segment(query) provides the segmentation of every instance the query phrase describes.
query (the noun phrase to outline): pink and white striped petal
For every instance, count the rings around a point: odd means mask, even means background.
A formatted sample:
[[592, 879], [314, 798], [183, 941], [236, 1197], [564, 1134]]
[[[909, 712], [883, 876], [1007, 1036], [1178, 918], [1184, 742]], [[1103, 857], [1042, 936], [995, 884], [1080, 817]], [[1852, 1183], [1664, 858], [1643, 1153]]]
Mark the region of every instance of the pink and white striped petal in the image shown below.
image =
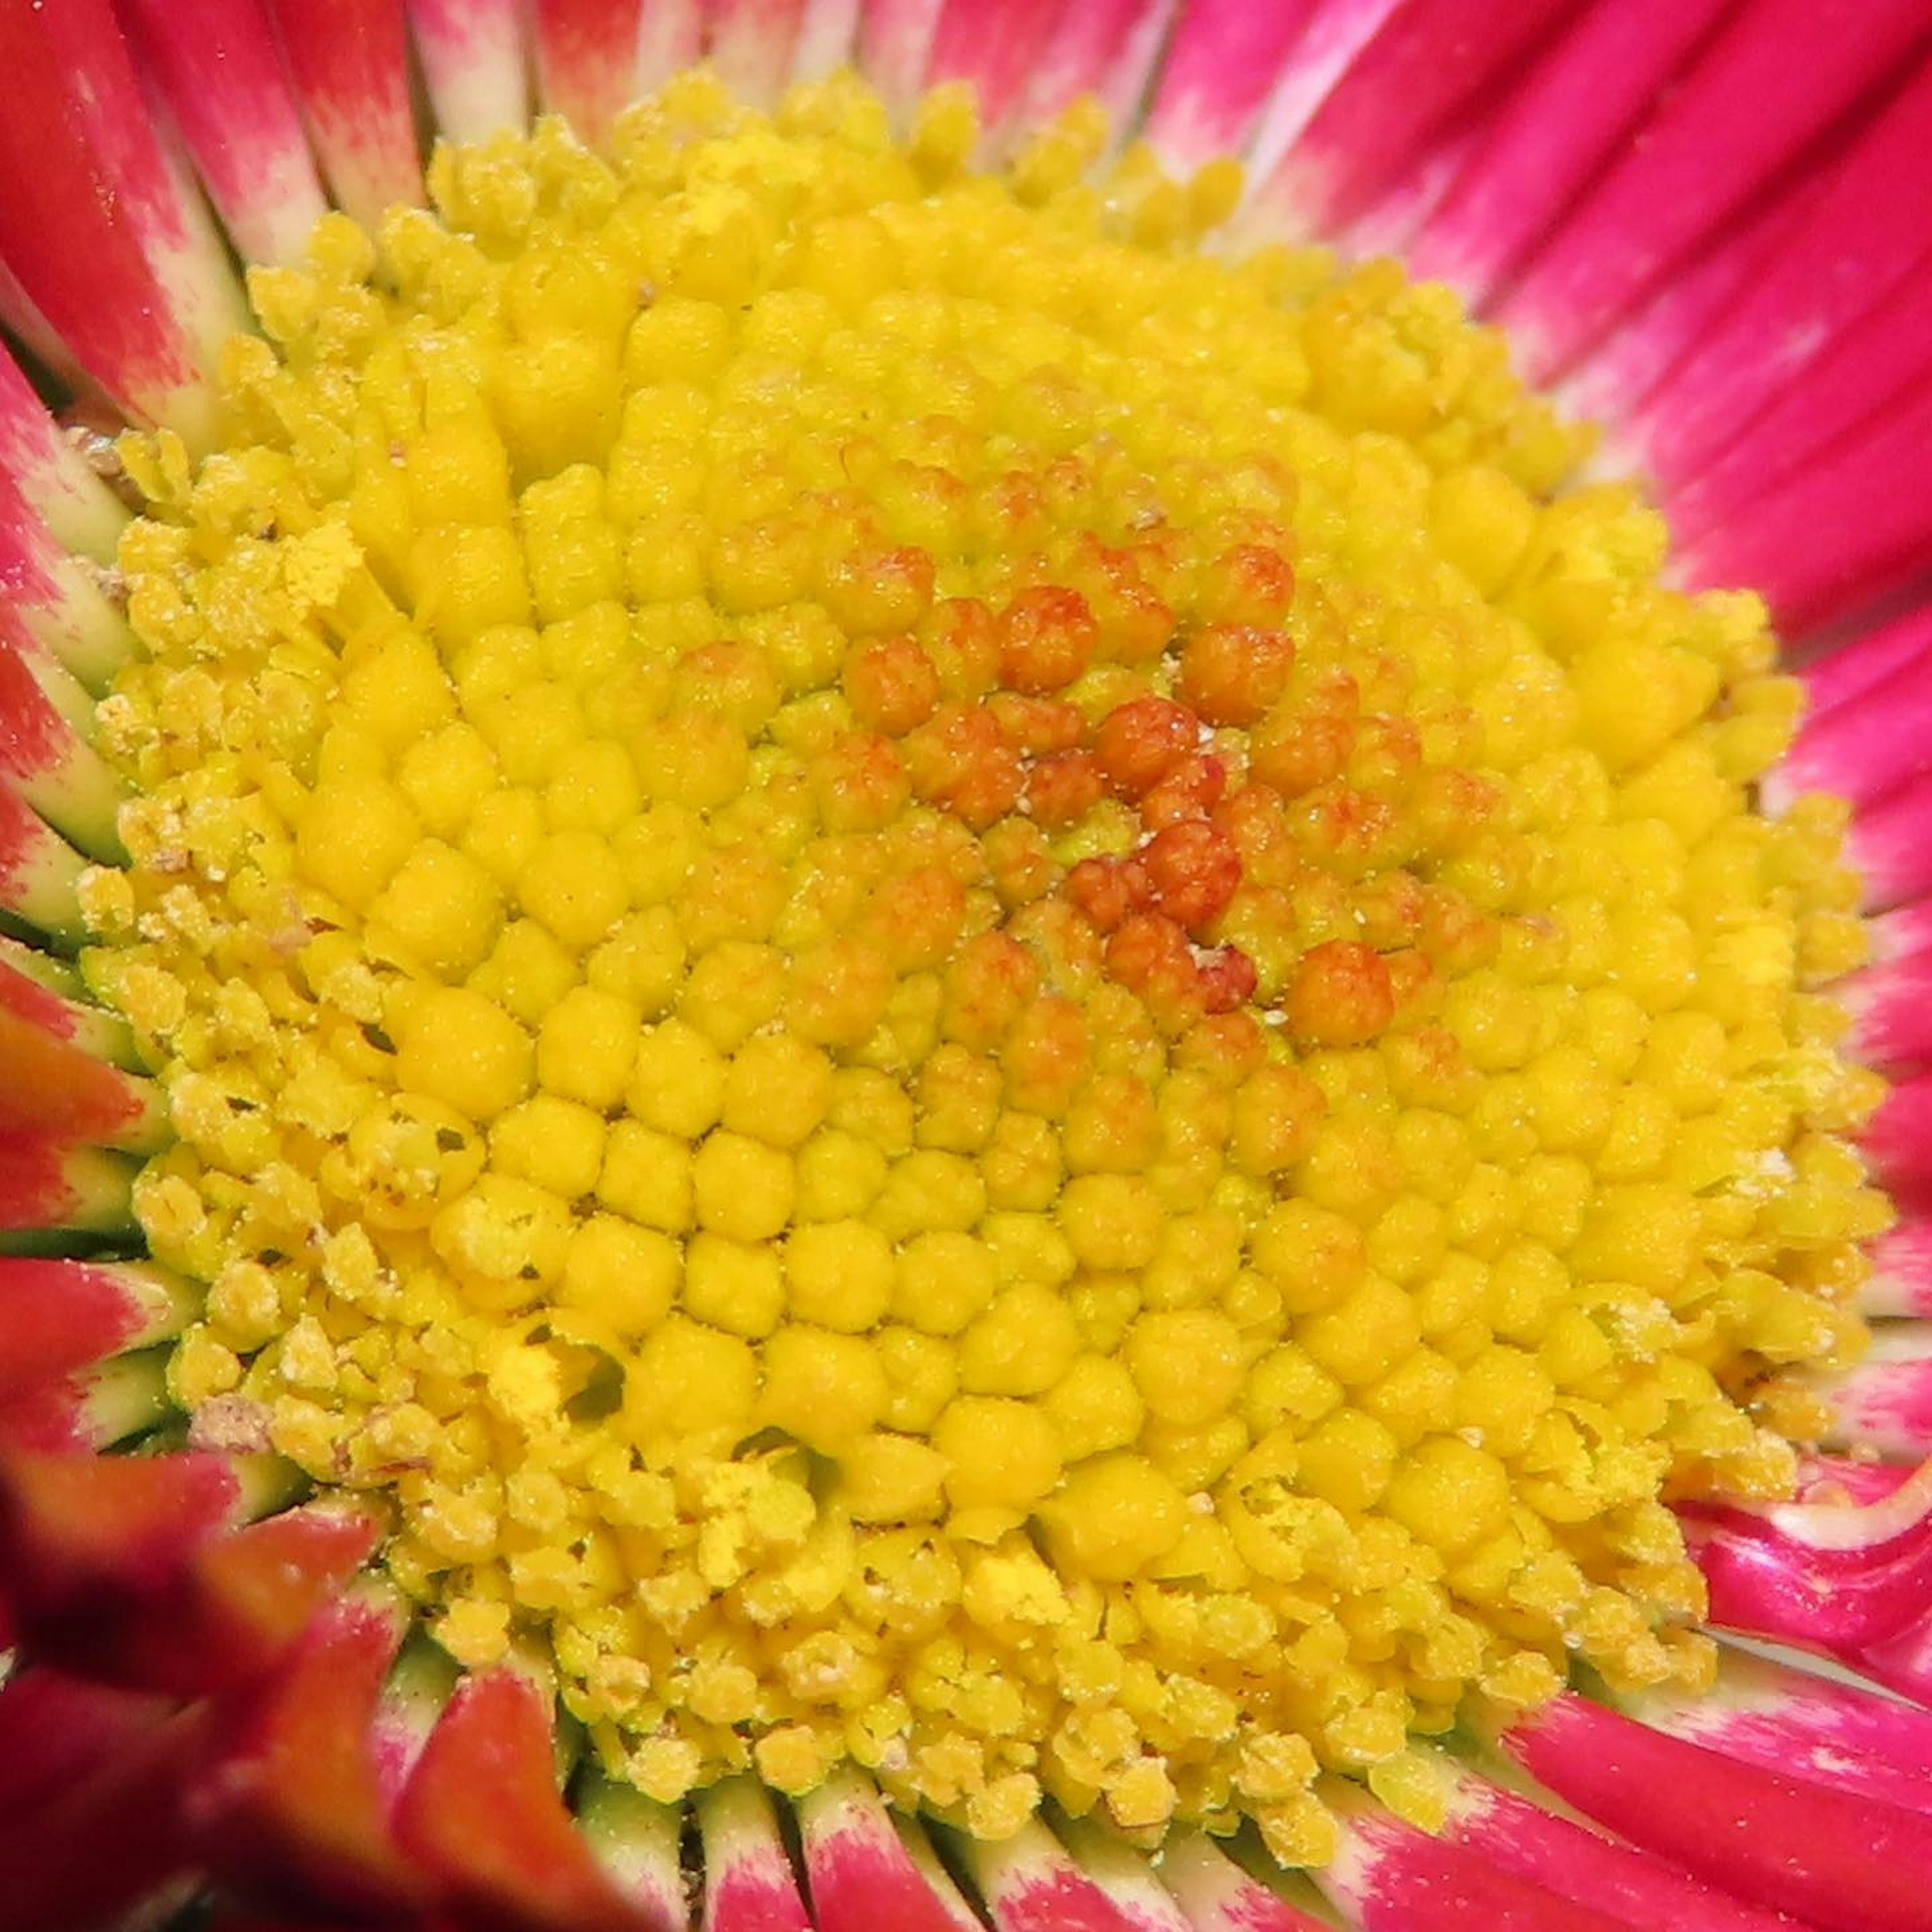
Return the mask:
[[813, 1921], [818, 1932], [866, 1932], [881, 1922], [908, 1932], [974, 1932], [982, 1925], [934, 1858], [918, 1859], [874, 1785], [857, 1770], [842, 1769], [799, 1802], [796, 1810]]
[[793, 50], [791, 78], [807, 82], [820, 82], [854, 60], [860, 20], [863, 10], [862, 0], [805, 0]]
[[220, 346], [246, 319], [238, 290], [204, 212], [184, 184], [152, 127], [126, 46], [105, 0], [70, 0], [50, 8], [24, 0], [0, 0], [0, 69], [34, 80], [19, 88], [0, 122], [0, 254], [63, 343], [120, 405], [204, 442], [212, 434], [216, 408], [210, 377]]
[[523, 17], [517, 0], [408, 0], [409, 22], [439, 133], [460, 143], [479, 141], [500, 131], [520, 131], [528, 125], [530, 91], [524, 57]]
[[790, 78], [794, 51], [803, 14], [802, 0], [710, 0], [708, 58], [735, 97], [755, 107], [770, 109]]
[[10, 788], [0, 784], [0, 908], [56, 945], [69, 951], [78, 946], [87, 929], [80, 904], [80, 880], [88, 863]]
[[158, 89], [189, 149], [201, 178], [244, 261], [287, 264], [299, 260], [308, 234], [327, 206], [296, 105], [282, 67], [269, 23], [256, 0], [202, 0], [190, 12], [166, 0], [123, 0], [122, 10], [146, 74]]
[[1727, 9], [1730, 0], [1688, 0], [1671, 8], [1599, 6], [1588, 10], [1509, 91], [1507, 98], [1478, 134], [1472, 148], [1417, 238], [1409, 265], [1418, 275], [1448, 280], [1479, 308], [1533, 250], [1570, 201], [1588, 184], [1651, 110], [1656, 98]]
[[616, 115], [629, 101], [639, 63], [640, 0], [536, 0], [532, 14], [536, 94], [541, 110], [562, 114], [584, 142], [596, 148], [604, 147]]
[[132, 1185], [137, 1165], [124, 1156], [87, 1147], [76, 1147], [46, 1135], [0, 1132], [0, 1254], [62, 1252], [78, 1238], [104, 1238], [123, 1242], [136, 1238], [138, 1231], [132, 1213]]
[[1071, 5], [1063, 13], [1029, 82], [1020, 116], [1021, 126], [1029, 128], [1052, 122], [1078, 99], [1091, 96], [1106, 110], [1115, 141], [1125, 139], [1149, 87], [1161, 47], [1178, 10], [1178, 0], [1090, 0], [1090, 4]]
[[1916, 176], [1924, 154], [1932, 151], [1932, 64], [1922, 60], [1897, 94], [1858, 133], [1824, 178], [1823, 188], [1765, 276], [1742, 292], [1722, 324], [1684, 358], [1651, 399], [1634, 434], [1646, 464], [1676, 494], [1804, 376], [1822, 352], [1897, 287], [1928, 255], [1928, 238]]
[[1876, 1327], [1868, 1353], [1853, 1368], [1825, 1380], [1822, 1388], [1836, 1413], [1838, 1427], [1833, 1439], [1837, 1445], [1892, 1460], [1915, 1461], [1932, 1454], [1932, 1326], [1915, 1321], [1894, 1321]]
[[1335, 1860], [1313, 1874], [1320, 1888], [1364, 1932], [1627, 1932], [1630, 1922], [1550, 1891], [1512, 1874], [1450, 1838], [1433, 1838], [1384, 1808], [1357, 1787], [1335, 1782], [1325, 1794], [1341, 1827], [1341, 1843]]
[[116, 820], [125, 793], [118, 778], [50, 703], [20, 648], [5, 640], [6, 626], [0, 623], [0, 778], [75, 845], [94, 857], [112, 860], [122, 854]]
[[1444, 1759], [1444, 1772], [1452, 1783], [1444, 1838], [1516, 1879], [1634, 1926], [1668, 1925], [1678, 1932], [1778, 1932], [1790, 1922], [1757, 1910], [1690, 1876], [1672, 1865], [1604, 1837], [1515, 1790], [1508, 1790]]
[[1860, 806], [1893, 791], [1932, 769], [1932, 653], [1907, 659], [1864, 690], [1804, 722], [1785, 758], [1760, 789], [1766, 810], [1780, 814], [1796, 795], [1810, 790], [1832, 792]]
[[128, 520], [128, 512], [96, 473], [34, 392], [12, 356], [0, 344], [0, 475], [9, 481], [26, 507], [62, 545], [104, 566], [112, 564], [120, 533]]
[[1932, 256], [1922, 260], [1881, 299], [1830, 338], [1804, 372], [1724, 440], [1709, 466], [1688, 485], [1670, 496], [1666, 507], [1682, 539], [1692, 546], [1708, 532], [1750, 516], [1753, 506], [1777, 491], [1786, 478], [1832, 458], [1836, 445], [1853, 433], [1880, 424], [1898, 397], [1912, 394], [1932, 373], [1932, 343], [1928, 340], [1923, 320], [1932, 296]]
[[1562, 376], [1664, 281], [1675, 268], [1740, 212], [1873, 87], [1893, 77], [1925, 24], [1916, 0], [1747, 0], [1535, 254], [1495, 315], [1516, 338], [1519, 356], [1534, 382]]
[[704, 1853], [704, 1894], [702, 1923], [712, 1932], [813, 1932], [770, 1800], [755, 1780], [740, 1776], [712, 1786], [698, 1796], [696, 1808]]
[[[1888, 914], [1932, 895], [1932, 782], [1922, 777], [1905, 783], [1868, 806], [1853, 818], [1845, 840], [1845, 861], [1859, 874], [1863, 884], [1864, 909]], [[1894, 928], [1888, 922], [1887, 950], [1890, 951], [1904, 934], [1904, 926]]]
[[1058, 1834], [1081, 1872], [1136, 1932], [1196, 1932], [1170, 1890], [1156, 1874], [1151, 1860], [1102, 1823], [1090, 1818], [1067, 1820], [1060, 1826]]
[[389, 206], [420, 203], [424, 189], [410, 87], [408, 38], [402, 0], [268, 0], [314, 147], [336, 204], [373, 231]]
[[[1404, 0], [1338, 76], [1277, 166], [1262, 180], [1256, 196], [1256, 218], [1316, 236], [1333, 236], [1359, 217], [1403, 177], [1510, 67], [1530, 53], [1571, 12], [1576, 0], [1495, 0], [1484, 10], [1481, 32], [1472, 32], [1466, 0]], [[1256, 154], [1257, 170], [1267, 166], [1265, 154]], [[1299, 46], [1291, 57], [1292, 67], [1303, 57]]]
[[1181, 172], [1244, 149], [1276, 86], [1289, 52], [1306, 26], [1307, 4], [1256, 7], [1248, 0], [1194, 0], [1184, 8], [1160, 66], [1144, 134], [1168, 166]]
[[926, 78], [928, 85], [963, 80], [973, 85], [977, 97], [984, 140], [995, 154], [1008, 148], [1019, 130], [1029, 82], [1042, 60], [1070, 0], [948, 0], [934, 32]]
[[652, 1800], [633, 1787], [593, 1775], [574, 1796], [572, 1807], [580, 1828], [604, 1870], [626, 1898], [640, 1907], [657, 1932], [683, 1932], [688, 1922], [681, 1864], [681, 1814], [676, 1808]]
[[634, 94], [639, 98], [653, 93], [676, 73], [695, 64], [701, 56], [705, 40], [706, 0], [644, 0], [634, 56]]
[[1909, 1212], [1932, 1204], [1932, 1075], [1918, 1075], [1894, 1084], [1865, 1129], [1863, 1144], [1874, 1175], [1901, 1208]]
[[[103, 586], [118, 583], [110, 568], [73, 555], [57, 542], [4, 473], [0, 470], [0, 590], [14, 608], [0, 632], [20, 648], [22, 628], [34, 640], [33, 655], [49, 651], [75, 681], [94, 692], [104, 691], [114, 674], [134, 655], [134, 640], [118, 609], [110, 602]], [[74, 718], [80, 729], [92, 730], [91, 707]]]
[[1860, 1064], [1894, 1073], [1918, 1071], [1932, 1060], [1932, 952], [1922, 952], [1876, 964], [1834, 985], [1832, 994], [1846, 1010], [1852, 1022], [1844, 1049]]
[[859, 34], [860, 68], [879, 93], [896, 126], [908, 127], [919, 94], [928, 83], [928, 70], [934, 40], [946, 0], [868, 0], [860, 22]]
[[1866, 692], [1886, 677], [1932, 653], [1932, 605], [1922, 605], [1879, 626], [1866, 630], [1822, 655], [1799, 670], [1806, 689], [1808, 716], [1815, 718]]
[[1508, 1754], [1564, 1802], [1634, 1844], [1760, 1906], [1790, 1913], [1822, 1932], [1932, 1932], [1932, 1819], [1846, 1790], [1760, 1768], [1655, 1730], [1568, 1692], [1519, 1720], [1502, 1738]]
[[1138, 1932], [1136, 1924], [1084, 1871], [1058, 1840], [1036, 1817], [1011, 1838], [998, 1841], [962, 1840], [962, 1851], [970, 1877], [997, 1932]]
[[1329, 1922], [1300, 1907], [1244, 1870], [1204, 1834], [1185, 1828], [1171, 1834], [1162, 1848], [1161, 1875], [1166, 1888], [1196, 1932], [1330, 1932]]
[[1763, 1768], [1856, 1792], [1906, 1810], [1932, 1812], [1932, 1713], [1864, 1689], [1726, 1646], [1714, 1685], [1698, 1692], [1648, 1690], [1621, 1700], [1629, 1714], [1648, 1726]]
[[1909, 1218], [1880, 1236], [1869, 1250], [1872, 1272], [1859, 1292], [1860, 1310], [1870, 1316], [1932, 1316], [1932, 1222]]

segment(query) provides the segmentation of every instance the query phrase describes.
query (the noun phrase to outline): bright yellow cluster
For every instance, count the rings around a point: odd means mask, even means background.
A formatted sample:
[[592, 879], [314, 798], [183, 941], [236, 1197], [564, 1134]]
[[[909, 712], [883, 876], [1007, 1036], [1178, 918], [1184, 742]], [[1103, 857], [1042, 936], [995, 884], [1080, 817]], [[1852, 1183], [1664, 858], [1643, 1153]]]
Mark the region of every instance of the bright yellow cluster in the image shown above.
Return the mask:
[[845, 1756], [983, 1834], [1015, 1829], [1042, 1794], [1134, 1832], [1250, 1814], [1285, 1859], [1323, 1854], [1316, 1768], [1382, 1766], [1469, 1695], [1533, 1701], [1580, 1658], [1628, 1682], [1696, 1672], [1698, 1588], [1662, 1492], [1777, 1493], [1792, 1460], [1750, 1405], [1778, 1365], [1849, 1358], [1856, 1238], [1881, 1216], [1844, 1138], [1874, 1096], [1834, 1056], [1834, 1012], [1807, 992], [1856, 944], [1826, 819], [1754, 818], [1750, 787], [1784, 744], [1794, 706], [1754, 603], [1660, 588], [1661, 527], [1626, 490], [1556, 490], [1581, 448], [1441, 290], [1280, 250], [1225, 263], [1195, 246], [1232, 197], [1227, 170], [1177, 187], [1136, 158], [1090, 187], [1099, 128], [1077, 116], [996, 178], [970, 173], [970, 109], [938, 94], [903, 148], [855, 83], [799, 91], [769, 123], [691, 78], [623, 119], [608, 163], [555, 125], [434, 161], [434, 214], [322, 225], [307, 266], [251, 278], [265, 334], [230, 351], [230, 438], [196, 469], [165, 435], [128, 452], [154, 508], [123, 550], [134, 621], [150, 653], [102, 707], [104, 734], [136, 784], [128, 871], [92, 879], [93, 977], [136, 1024], [169, 1092], [178, 1141], [139, 1184], [154, 1253], [208, 1286], [172, 1374], [200, 1426], [393, 1503], [386, 1566], [466, 1664], [540, 1637], [605, 1764], [662, 1797], [742, 1765], [796, 1792]]

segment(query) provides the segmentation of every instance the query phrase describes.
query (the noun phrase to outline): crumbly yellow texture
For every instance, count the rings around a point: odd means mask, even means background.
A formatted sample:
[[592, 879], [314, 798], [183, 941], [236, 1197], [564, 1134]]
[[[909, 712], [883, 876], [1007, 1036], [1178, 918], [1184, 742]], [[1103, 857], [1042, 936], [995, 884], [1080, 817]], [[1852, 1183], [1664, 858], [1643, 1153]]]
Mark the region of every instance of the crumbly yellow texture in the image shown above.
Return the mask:
[[136, 781], [131, 886], [99, 880], [93, 976], [141, 1030], [180, 1137], [142, 1175], [138, 1206], [156, 1256], [208, 1284], [206, 1315], [174, 1359], [180, 1400], [257, 1402], [274, 1443], [320, 1481], [393, 1499], [387, 1568], [466, 1664], [541, 1636], [604, 1763], [662, 1798], [742, 1766], [800, 1792], [843, 1757], [982, 1834], [1015, 1829], [1042, 1794], [1134, 1833], [1251, 1815], [1284, 1859], [1324, 1854], [1318, 1769], [1370, 1768], [1396, 1793], [1406, 1738], [1448, 1726], [1466, 1696], [1534, 1701], [1582, 1658], [1624, 1683], [1698, 1672], [1700, 1588], [1662, 1495], [1779, 1493], [1792, 1457], [1753, 1404], [1784, 1366], [1851, 1357], [1856, 1238], [1883, 1217], [1844, 1138], [1874, 1096], [1834, 1055], [1834, 1010], [1809, 992], [1856, 946], [1828, 811], [1754, 817], [1750, 787], [1784, 746], [1796, 705], [1753, 599], [1661, 588], [1662, 526], [1627, 489], [1559, 489], [1582, 447], [1440, 290], [1280, 249], [1231, 262], [1197, 250], [1234, 185], [1224, 168], [1176, 186], [1136, 156], [1092, 186], [1098, 122], [1077, 113], [998, 178], [970, 172], [970, 106], [935, 94], [903, 147], [855, 82], [799, 91], [767, 122], [692, 77], [624, 118], [607, 163], [554, 124], [434, 161], [434, 213], [322, 224], [306, 266], [251, 277], [265, 336], [229, 352], [232, 436], [195, 470], [165, 435], [128, 452], [153, 506], [122, 555], [148, 658], [102, 709], [113, 752]]

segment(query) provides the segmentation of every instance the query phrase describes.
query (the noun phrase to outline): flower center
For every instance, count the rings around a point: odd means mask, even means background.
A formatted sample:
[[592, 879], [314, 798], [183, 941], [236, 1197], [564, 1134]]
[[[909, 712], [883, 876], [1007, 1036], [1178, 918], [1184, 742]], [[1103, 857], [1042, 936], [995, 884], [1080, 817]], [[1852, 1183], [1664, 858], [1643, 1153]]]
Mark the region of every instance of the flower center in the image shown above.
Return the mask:
[[387, 1497], [386, 1571], [462, 1663], [538, 1654], [608, 1769], [666, 1798], [745, 1764], [791, 1792], [854, 1758], [896, 1796], [1000, 1835], [1052, 1797], [1131, 1831], [1250, 1814], [1284, 1859], [1322, 1854], [1319, 1769], [1368, 1770], [1400, 1796], [1402, 1746], [1482, 1696], [1533, 1702], [1580, 1656], [1618, 1682], [1697, 1673], [1699, 1586], [1663, 1497], [1779, 1493], [1793, 1465], [1758, 1395], [1779, 1365], [1847, 1357], [1855, 1239], [1882, 1215], [1843, 1140], [1872, 1095], [1832, 1054], [1834, 1012], [1802, 989], [1846, 958], [1850, 894], [1821, 817], [1754, 817], [1750, 788], [1783, 747], [1794, 705], [1754, 602], [1663, 588], [1660, 525], [1623, 489], [1556, 490], [1582, 448], [1441, 291], [1285, 250], [1224, 260], [1196, 244], [1232, 199], [1224, 170], [1176, 186], [1135, 158], [1090, 186], [1099, 130], [1076, 116], [997, 178], [968, 172], [970, 110], [942, 93], [900, 148], [856, 82], [800, 92], [768, 123], [691, 79], [625, 118], [607, 164], [556, 125], [434, 160], [436, 214], [322, 225], [308, 268], [250, 278], [266, 338], [230, 350], [226, 446], [194, 467], [166, 435], [129, 448], [151, 506], [122, 557], [145, 658], [102, 707], [104, 735], [134, 785], [128, 871], [92, 878], [92, 974], [140, 1030], [178, 1136], [136, 1190], [154, 1255], [207, 1287], [172, 1382], [204, 1435], [268, 1442], [320, 1484]]

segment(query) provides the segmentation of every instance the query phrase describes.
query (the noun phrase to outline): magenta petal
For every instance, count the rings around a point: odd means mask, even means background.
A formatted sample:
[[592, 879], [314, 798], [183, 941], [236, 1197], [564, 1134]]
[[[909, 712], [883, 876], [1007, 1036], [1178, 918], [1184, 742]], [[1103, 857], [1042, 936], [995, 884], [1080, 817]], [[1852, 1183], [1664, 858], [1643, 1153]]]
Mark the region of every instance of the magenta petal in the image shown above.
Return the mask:
[[402, 0], [268, 0], [321, 166], [338, 205], [373, 230], [388, 206], [420, 202], [422, 185], [410, 80], [408, 44]]
[[83, 364], [123, 406], [204, 439], [212, 429], [213, 401], [208, 378], [220, 343], [242, 322], [239, 295], [199, 206], [184, 190], [155, 136], [121, 35], [104, 0], [70, 0], [52, 8], [7, 0], [0, 5], [0, 69], [34, 81], [17, 87], [0, 124], [0, 252], [40, 310]]
[[640, 0], [536, 0], [533, 14], [537, 94], [541, 108], [565, 116], [582, 139], [593, 147], [604, 145], [616, 114], [632, 99], [639, 55]]
[[1532, 50], [1572, 10], [1573, 0], [1491, 0], [1474, 31], [1466, 0], [1406, 0], [1360, 50], [1334, 85], [1276, 172], [1258, 189], [1258, 206], [1269, 218], [1280, 212], [1315, 235], [1332, 234], [1356, 218], [1479, 100], [1486, 88]]
[[1804, 667], [1799, 673], [1804, 683], [1810, 714], [1814, 718], [1867, 692], [1883, 679], [1932, 653], [1932, 605], [1916, 608], [1886, 624], [1865, 631]]
[[191, 12], [166, 0], [125, 0], [123, 8], [149, 77], [157, 84], [194, 157], [202, 181], [244, 260], [281, 262], [299, 260], [310, 230], [326, 207], [296, 105], [284, 73], [268, 21], [255, 0], [199, 0]]
[[998, 1932], [1138, 1932], [1132, 1921], [1088, 1876], [1044, 1826], [1034, 1819], [1011, 1838], [993, 1843], [967, 1840], [964, 1847], [970, 1874]]
[[409, 20], [439, 131], [458, 142], [481, 140], [500, 130], [520, 131], [528, 123], [529, 90], [523, 50], [523, 23], [516, 0], [409, 0]]
[[1632, 1715], [1651, 1726], [1766, 1769], [1858, 1792], [1914, 1811], [1932, 1811], [1932, 1713], [1815, 1675], [1726, 1648], [1722, 1654], [1718, 1682], [1708, 1691], [1647, 1692], [1624, 1701]]
[[1763, 788], [1767, 808], [1776, 813], [1794, 796], [1809, 790], [1833, 792], [1860, 806], [1887, 794], [1932, 768], [1932, 654], [1906, 661], [1864, 689], [1804, 722], [1786, 757]]
[[1600, 6], [1588, 11], [1508, 93], [1418, 238], [1410, 263], [1416, 274], [1448, 280], [1478, 306], [1539, 241], [1574, 196], [1583, 188], [1652, 109], [1658, 92], [1726, 10], [1730, 0], [1690, 0], [1671, 7]]
[[1914, 1322], [1885, 1324], [1878, 1329], [1869, 1352], [1855, 1367], [1829, 1379], [1823, 1386], [1838, 1418], [1834, 1442], [1891, 1460], [1916, 1461], [1932, 1453], [1932, 1329]]
[[755, 1781], [741, 1776], [713, 1786], [700, 1795], [696, 1804], [704, 1850], [704, 1901], [702, 1922], [710, 1932], [812, 1932], [812, 1925], [769, 1798]]
[[1514, 331], [1533, 379], [1543, 382], [1564, 373], [1672, 271], [1870, 87], [1892, 74], [1925, 24], [1917, 0], [1749, 0], [1660, 104], [1641, 131], [1570, 211], [1502, 303], [1496, 318]]
[[1504, 1873], [1570, 1900], [1606, 1912], [1633, 1926], [1670, 1926], [1675, 1932], [1777, 1932], [1789, 1922], [1756, 1910], [1655, 1858], [1557, 1814], [1516, 1791], [1504, 1789], [1459, 1768], [1444, 1835], [1452, 1843], [1476, 1853]]
[[1328, 1932], [1328, 1923], [1291, 1904], [1238, 1866], [1214, 1842], [1198, 1832], [1184, 1830], [1172, 1834], [1163, 1848], [1162, 1876], [1171, 1892], [1197, 1932]]
[[[1762, 276], [1742, 293], [1723, 322], [1679, 364], [1648, 405], [1641, 436], [1648, 465], [1673, 490], [1726, 451], [1741, 432], [1748, 440], [1759, 414], [1775, 404], [1810, 397], [1809, 370], [1822, 353], [1925, 260], [1928, 240], [1920, 171], [1932, 145], [1932, 64], [1924, 63], [1825, 175], [1824, 188]], [[1932, 356], [1922, 326], [1918, 332], [1922, 355]]]
[[26, 507], [61, 544], [102, 565], [111, 564], [128, 513], [86, 461], [32, 389], [5, 346], [0, 345], [0, 468]]
[[944, 1891], [916, 1863], [874, 1786], [848, 1768], [800, 1800], [796, 1808], [812, 1915], [817, 1932], [867, 1932], [882, 1922], [907, 1932], [961, 1932], [980, 1924], [942, 1874], [935, 1874]]
[[926, 80], [928, 85], [953, 80], [968, 80], [976, 88], [984, 132], [997, 146], [1015, 133], [1028, 85], [1048, 46], [1066, 0], [948, 0], [934, 33]]
[[1508, 1754], [1564, 1801], [1636, 1844], [1736, 1894], [1797, 1916], [1826, 1932], [1932, 1932], [1932, 1817], [1740, 1763], [1718, 1753], [1659, 1732], [1568, 1692], [1516, 1722], [1502, 1740]]
[[1240, 152], [1254, 130], [1291, 47], [1306, 24], [1310, 0], [1283, 0], [1283, 4], [1257, 7], [1250, 0], [1197, 0], [1184, 10], [1160, 67], [1144, 132], [1158, 152], [1176, 169], [1197, 166], [1220, 155]]
[[1864, 906], [1869, 910], [1889, 912], [1932, 893], [1932, 782], [1922, 776], [1869, 804], [1853, 820], [1846, 840], [1846, 860], [1863, 880]]
[[1336, 1788], [1330, 1797], [1342, 1826], [1342, 1845], [1335, 1861], [1316, 1874], [1318, 1886], [1366, 1932], [1627, 1932], [1630, 1921], [1557, 1894], [1515, 1875], [1450, 1838], [1432, 1838], [1354, 1790]]
[[733, 94], [755, 106], [768, 107], [774, 104], [790, 77], [794, 50], [802, 22], [804, 0], [711, 0], [708, 57]]
[[1932, 1058], [1932, 952], [1922, 952], [1878, 963], [1833, 987], [1833, 995], [1845, 1006], [1853, 1023], [1845, 1048], [1862, 1064], [1893, 1072], [1918, 1071]]
[[1870, 1250], [1873, 1271], [1860, 1292], [1859, 1304], [1863, 1312], [1873, 1316], [1932, 1316], [1932, 1223], [1916, 1218], [1904, 1220], [1879, 1238]]
[[1174, 10], [1174, 0], [1091, 0], [1066, 8], [1030, 78], [1022, 115], [1023, 125], [1051, 121], [1082, 96], [1093, 95], [1107, 110], [1117, 135], [1132, 124], [1140, 102], [1153, 80], [1154, 68]]
[[1923, 390], [1932, 371], [1932, 346], [1923, 322], [1932, 292], [1932, 258], [1927, 258], [1876, 304], [1835, 335], [1808, 369], [1723, 443], [1715, 461], [1667, 504], [1672, 521], [1687, 548], [1694, 548], [1706, 533], [1750, 518], [1792, 478], [1834, 458], [1838, 444], [1882, 427], [1897, 399]]
[[904, 124], [922, 88], [926, 85], [929, 59], [945, 0], [868, 0], [860, 24], [860, 65], [898, 124]]

